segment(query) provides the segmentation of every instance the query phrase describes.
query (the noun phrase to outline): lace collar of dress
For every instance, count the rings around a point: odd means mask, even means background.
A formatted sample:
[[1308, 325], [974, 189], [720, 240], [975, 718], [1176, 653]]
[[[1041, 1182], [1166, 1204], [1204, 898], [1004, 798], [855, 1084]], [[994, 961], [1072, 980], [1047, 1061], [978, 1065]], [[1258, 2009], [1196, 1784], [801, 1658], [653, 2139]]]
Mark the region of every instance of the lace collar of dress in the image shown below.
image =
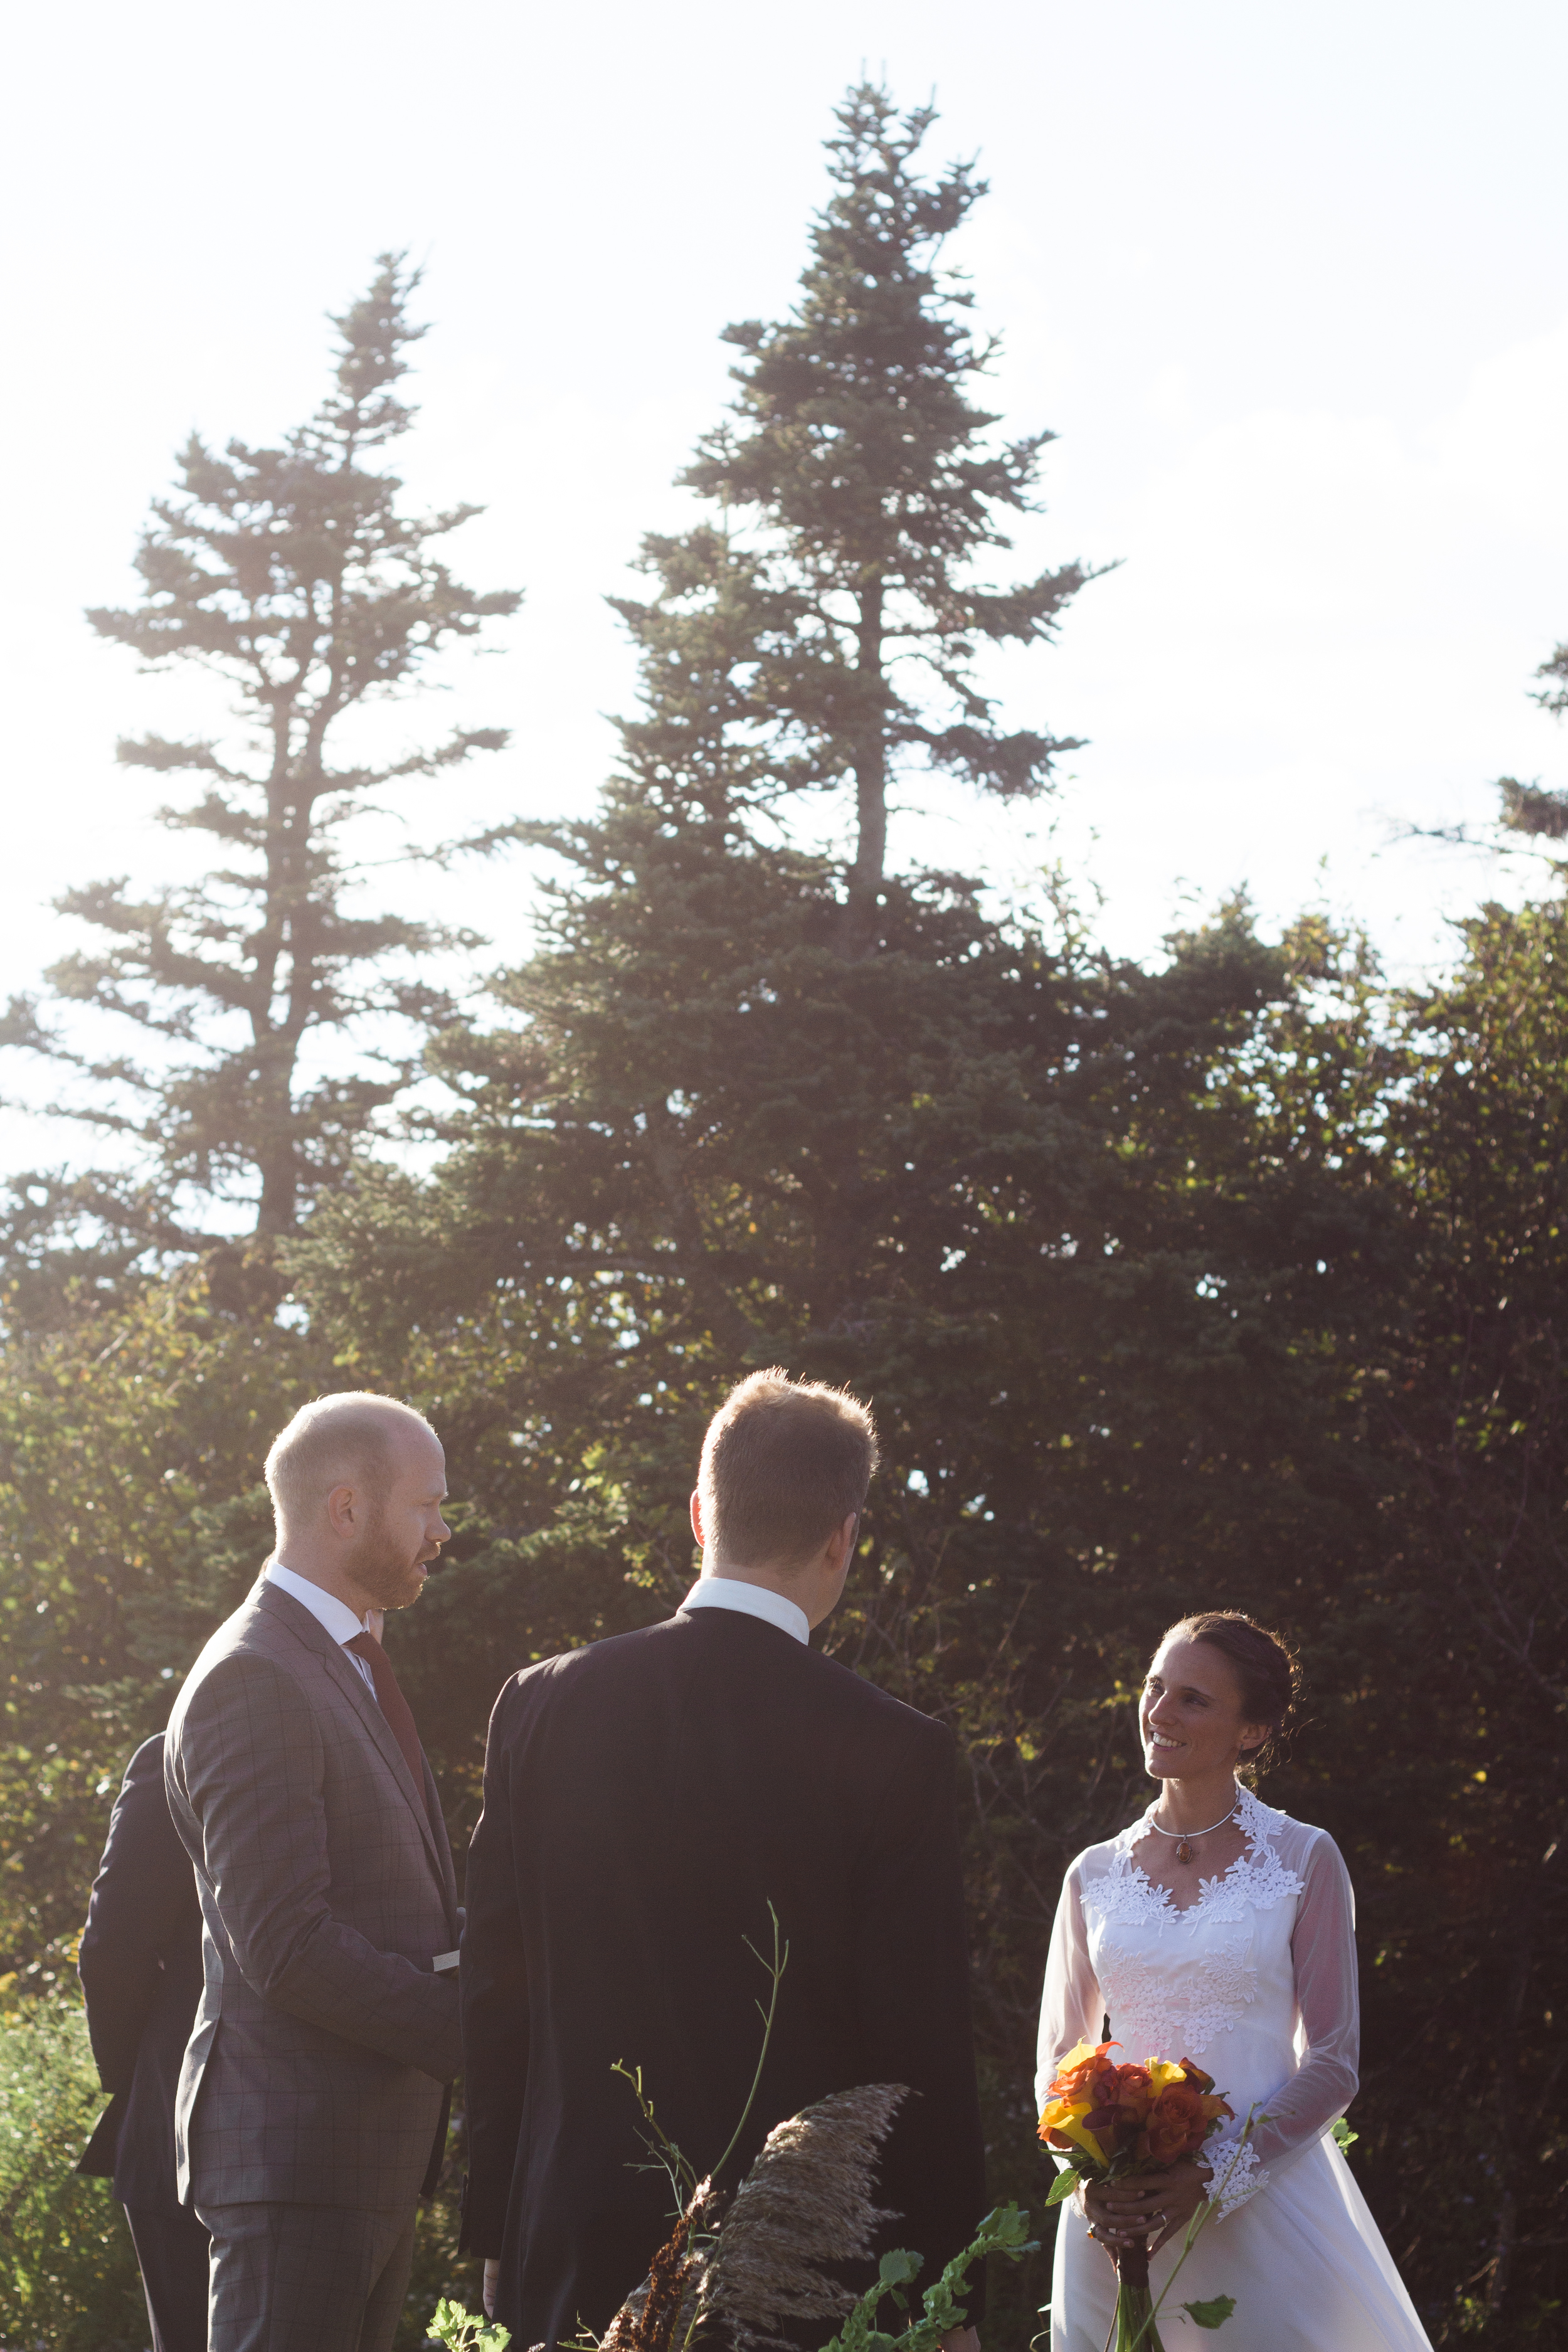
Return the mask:
[[1104, 1873], [1089, 1878], [1086, 1873], [1081, 1891], [1083, 1902], [1104, 1918], [1195, 1925], [1200, 1918], [1212, 1923], [1237, 1921], [1247, 1909], [1266, 1910], [1302, 1891], [1304, 1881], [1280, 1860], [1274, 1842], [1287, 1816], [1262, 1804], [1249, 1789], [1241, 1786], [1236, 1817], [1247, 1843], [1247, 1851], [1224, 1873], [1200, 1882], [1197, 1901], [1181, 1907], [1174, 1905], [1168, 1888], [1152, 1884], [1132, 1856], [1132, 1849], [1143, 1834], [1159, 1798], [1110, 1843], [1110, 1864]]

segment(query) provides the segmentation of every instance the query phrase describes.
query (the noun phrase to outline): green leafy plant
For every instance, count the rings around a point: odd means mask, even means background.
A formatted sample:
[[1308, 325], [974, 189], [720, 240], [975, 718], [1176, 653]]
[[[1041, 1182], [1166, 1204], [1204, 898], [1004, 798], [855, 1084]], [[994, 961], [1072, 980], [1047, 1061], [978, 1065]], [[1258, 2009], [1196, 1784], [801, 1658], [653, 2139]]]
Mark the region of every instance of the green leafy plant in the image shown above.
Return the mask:
[[1201, 2328], [1216, 2329], [1234, 2313], [1236, 2306], [1235, 2298], [1225, 2294], [1205, 2301], [1185, 2303], [1182, 2307]]
[[882, 2256], [878, 2282], [862, 2295], [825, 2352], [932, 2352], [947, 2334], [966, 2325], [968, 2274], [975, 2263], [994, 2253], [1016, 2260], [1037, 2250], [1038, 2242], [1028, 2237], [1029, 2219], [1025, 2210], [1011, 2204], [993, 2210], [982, 2223], [971, 2245], [946, 2265], [938, 2280], [924, 2292], [921, 2314], [894, 2334], [877, 2325], [883, 2299], [889, 2298], [900, 2311], [910, 2308], [905, 2290], [921, 2270], [921, 2257], [901, 2249]]
[[470, 2313], [461, 2304], [445, 2297], [438, 2303], [429, 2326], [429, 2336], [450, 2352], [505, 2352], [511, 2340], [510, 2330]]

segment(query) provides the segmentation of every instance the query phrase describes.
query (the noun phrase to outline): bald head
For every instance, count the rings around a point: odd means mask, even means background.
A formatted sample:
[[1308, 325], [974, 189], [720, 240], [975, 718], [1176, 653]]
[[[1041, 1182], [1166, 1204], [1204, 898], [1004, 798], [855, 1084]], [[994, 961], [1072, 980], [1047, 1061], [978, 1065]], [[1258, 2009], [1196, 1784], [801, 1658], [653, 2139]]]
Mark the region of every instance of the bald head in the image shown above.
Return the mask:
[[280, 1544], [290, 1533], [302, 1533], [324, 1508], [329, 1494], [344, 1483], [369, 1493], [387, 1485], [400, 1441], [416, 1431], [435, 1444], [435, 1433], [422, 1413], [395, 1399], [371, 1391], [349, 1391], [321, 1397], [302, 1407], [274, 1441], [266, 1461], [264, 1475], [273, 1504]]
[[264, 1469], [277, 1523], [277, 1556], [291, 1569], [337, 1593], [362, 1615], [366, 1608], [396, 1609], [417, 1598], [427, 1569], [449, 1532], [439, 1513], [446, 1492], [445, 1459], [439, 1441], [425, 1416], [396, 1399], [363, 1391], [324, 1396], [301, 1408], [273, 1443]]

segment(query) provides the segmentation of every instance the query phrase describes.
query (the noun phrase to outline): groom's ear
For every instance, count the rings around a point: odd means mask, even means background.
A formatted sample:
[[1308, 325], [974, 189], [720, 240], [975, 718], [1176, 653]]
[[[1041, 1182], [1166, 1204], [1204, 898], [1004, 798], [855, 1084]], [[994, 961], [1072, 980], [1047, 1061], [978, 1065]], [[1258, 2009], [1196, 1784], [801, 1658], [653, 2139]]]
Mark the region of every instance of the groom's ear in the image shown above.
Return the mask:
[[352, 1540], [361, 1532], [365, 1517], [363, 1496], [346, 1482], [334, 1486], [325, 1499], [325, 1515], [333, 1533], [342, 1539]]
[[846, 1575], [852, 1565], [858, 1543], [861, 1514], [857, 1512], [848, 1515], [829, 1540], [830, 1555], [836, 1555], [842, 1546], [843, 1566]]
[[689, 1497], [689, 1515], [693, 1536], [698, 1548], [705, 1550], [706, 1545], [702, 1522], [700, 1490], [694, 1488]]

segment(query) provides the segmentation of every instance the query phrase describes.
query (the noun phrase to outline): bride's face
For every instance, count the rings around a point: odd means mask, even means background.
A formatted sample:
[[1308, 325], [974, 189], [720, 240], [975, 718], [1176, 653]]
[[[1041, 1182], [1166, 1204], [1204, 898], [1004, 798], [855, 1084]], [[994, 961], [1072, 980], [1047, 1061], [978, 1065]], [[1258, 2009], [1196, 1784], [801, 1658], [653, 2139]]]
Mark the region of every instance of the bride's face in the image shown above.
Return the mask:
[[1148, 1672], [1140, 1704], [1140, 1722], [1146, 1773], [1154, 1778], [1197, 1778], [1233, 1769], [1242, 1748], [1252, 1747], [1264, 1737], [1266, 1727], [1244, 1720], [1239, 1685], [1228, 1659], [1212, 1644], [1175, 1637], [1162, 1645]]

